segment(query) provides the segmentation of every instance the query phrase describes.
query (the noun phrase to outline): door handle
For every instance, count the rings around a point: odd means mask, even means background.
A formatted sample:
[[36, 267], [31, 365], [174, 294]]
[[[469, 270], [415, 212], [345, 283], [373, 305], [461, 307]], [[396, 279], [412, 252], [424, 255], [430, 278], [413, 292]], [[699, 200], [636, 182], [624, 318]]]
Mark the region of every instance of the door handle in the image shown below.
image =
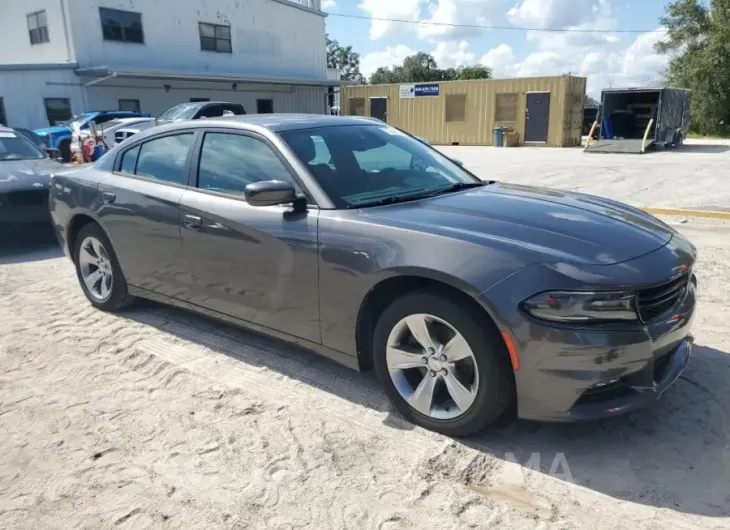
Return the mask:
[[183, 223], [186, 228], [193, 230], [198, 230], [202, 225], [202, 218], [197, 216], [185, 214], [183, 218]]
[[115, 202], [116, 196], [114, 193], [107, 192], [103, 192], [102, 195], [102, 201], [106, 204], [111, 204]]

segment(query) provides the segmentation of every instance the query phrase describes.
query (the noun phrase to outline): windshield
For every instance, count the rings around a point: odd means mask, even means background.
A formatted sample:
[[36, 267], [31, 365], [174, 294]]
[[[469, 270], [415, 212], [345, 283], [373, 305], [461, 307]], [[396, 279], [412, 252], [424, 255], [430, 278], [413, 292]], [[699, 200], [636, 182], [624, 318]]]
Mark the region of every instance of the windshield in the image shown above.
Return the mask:
[[337, 208], [347, 208], [371, 206], [390, 201], [411, 200], [465, 187], [482, 185], [480, 181], [439, 152], [390, 126], [355, 125], [301, 130], [281, 133], [282, 137], [297, 155], [308, 167]]
[[71, 126], [71, 124], [75, 122], [79, 122], [81, 126], [85, 125], [94, 118], [98, 114], [94, 113], [86, 113], [74, 116], [69, 120], [55, 123], [58, 126]]
[[186, 103], [188, 104], [181, 104], [171, 108], [159, 117], [158, 121], [169, 121], [188, 120], [192, 118], [200, 107], [198, 104]]
[[18, 160], [39, 159], [45, 158], [44, 153], [30, 141], [23, 136], [12, 131], [0, 131], [0, 161]]

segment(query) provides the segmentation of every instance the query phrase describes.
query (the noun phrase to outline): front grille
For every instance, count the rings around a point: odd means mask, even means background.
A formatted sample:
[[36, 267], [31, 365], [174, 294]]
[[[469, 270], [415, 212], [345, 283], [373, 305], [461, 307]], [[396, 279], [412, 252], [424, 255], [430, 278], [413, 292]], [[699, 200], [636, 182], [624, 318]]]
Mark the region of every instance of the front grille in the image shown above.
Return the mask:
[[48, 194], [48, 190], [31, 190], [27, 191], [18, 191], [7, 193], [7, 199], [10, 204], [17, 207], [40, 206], [47, 203]]
[[639, 291], [637, 299], [639, 315], [643, 322], [647, 322], [651, 321], [659, 317], [671, 309], [686, 291], [690, 274], [686, 273], [668, 282]]

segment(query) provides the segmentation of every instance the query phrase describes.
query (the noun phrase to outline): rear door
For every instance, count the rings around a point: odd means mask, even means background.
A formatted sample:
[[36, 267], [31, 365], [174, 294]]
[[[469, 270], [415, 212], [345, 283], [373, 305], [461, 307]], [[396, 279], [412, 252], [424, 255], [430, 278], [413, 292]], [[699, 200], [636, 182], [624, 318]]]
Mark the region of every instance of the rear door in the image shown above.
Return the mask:
[[127, 282], [131, 285], [173, 297], [179, 289], [179, 264], [181, 248], [179, 202], [188, 183], [192, 150], [197, 132], [188, 130], [154, 136], [121, 152], [116, 161], [115, 172], [108, 175], [100, 184], [99, 190], [103, 203], [99, 212], [102, 223], [111, 240]]
[[303, 212], [293, 212], [291, 205], [255, 207], [245, 202], [244, 189], [247, 184], [265, 180], [289, 181], [298, 186], [294, 171], [274, 146], [265, 137], [235, 129], [208, 129], [199, 140], [196, 150], [192, 186], [182, 195], [180, 216], [183, 254], [182, 262], [186, 268], [187, 291], [179, 296], [186, 301], [268, 328], [314, 342], [320, 343], [317, 238], [318, 209], [312, 206]]

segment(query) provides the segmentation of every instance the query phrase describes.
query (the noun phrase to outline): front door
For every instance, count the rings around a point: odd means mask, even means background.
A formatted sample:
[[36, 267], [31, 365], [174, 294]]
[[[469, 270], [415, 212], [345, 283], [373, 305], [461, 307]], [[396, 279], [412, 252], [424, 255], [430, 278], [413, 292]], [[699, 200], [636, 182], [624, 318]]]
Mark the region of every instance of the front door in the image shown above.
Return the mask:
[[550, 96], [550, 92], [533, 92], [526, 95], [526, 103], [525, 142], [547, 142], [548, 135]]
[[320, 343], [317, 232], [319, 210], [313, 209], [300, 213], [293, 212], [290, 205], [262, 207], [251, 206], [243, 198], [246, 184], [266, 180], [294, 181], [291, 168], [278, 156], [275, 148], [261, 137], [229, 130], [210, 130], [205, 133], [194, 167], [199, 168], [193, 180], [196, 186], [184, 192], [180, 205], [180, 219], [183, 261], [186, 268], [187, 288], [175, 296], [188, 302], [268, 328], [314, 342]]
[[387, 98], [370, 98], [370, 116], [376, 118], [385, 122], [387, 122]]

